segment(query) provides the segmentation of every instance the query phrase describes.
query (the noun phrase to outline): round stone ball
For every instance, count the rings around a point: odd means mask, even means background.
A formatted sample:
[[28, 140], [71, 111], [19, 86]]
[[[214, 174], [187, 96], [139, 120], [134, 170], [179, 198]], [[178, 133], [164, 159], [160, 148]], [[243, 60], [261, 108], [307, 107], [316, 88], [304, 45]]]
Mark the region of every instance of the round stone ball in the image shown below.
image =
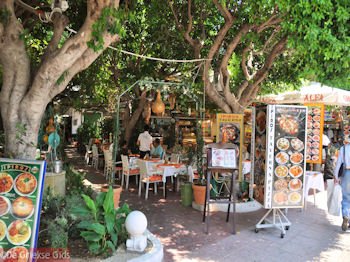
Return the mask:
[[133, 236], [141, 235], [143, 234], [147, 227], [147, 219], [145, 215], [140, 211], [132, 211], [127, 217], [125, 223], [126, 229], [130, 235], [135, 235]]

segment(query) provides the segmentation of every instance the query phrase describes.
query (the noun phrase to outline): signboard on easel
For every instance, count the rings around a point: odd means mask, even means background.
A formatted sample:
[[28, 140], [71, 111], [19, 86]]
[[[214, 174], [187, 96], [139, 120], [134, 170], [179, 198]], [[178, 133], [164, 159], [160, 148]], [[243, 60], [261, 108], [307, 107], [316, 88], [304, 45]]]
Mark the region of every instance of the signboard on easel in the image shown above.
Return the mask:
[[3, 252], [3, 256], [10, 257], [15, 257], [20, 255], [24, 260], [20, 261], [34, 261], [34, 253], [36, 246], [38, 234], [43, 188], [46, 165], [46, 161], [37, 161], [10, 159], [0, 158], [0, 245]]
[[234, 144], [240, 149], [236, 156], [239, 162], [239, 180], [241, 180], [242, 163], [243, 141], [244, 135], [243, 122], [244, 118], [243, 114], [217, 114], [217, 127], [216, 125], [217, 130], [216, 135], [217, 143], [229, 143]]

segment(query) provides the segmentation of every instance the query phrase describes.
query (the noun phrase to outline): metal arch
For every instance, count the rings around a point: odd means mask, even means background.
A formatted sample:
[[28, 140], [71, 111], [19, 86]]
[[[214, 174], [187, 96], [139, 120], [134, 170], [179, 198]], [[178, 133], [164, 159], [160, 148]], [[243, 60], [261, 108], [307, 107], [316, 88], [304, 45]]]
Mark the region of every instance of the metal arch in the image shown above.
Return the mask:
[[[190, 86], [189, 85], [182, 82], [181, 83], [167, 82], [154, 81], [144, 80], [138, 80], [130, 86], [124, 91], [119, 95], [117, 96], [116, 115], [116, 120], [114, 126], [115, 130], [114, 135], [113, 158], [113, 163], [116, 163], [116, 157], [119, 147], [118, 143], [120, 134], [119, 123], [120, 101], [122, 96], [123, 96], [129, 91], [136, 85], [138, 84], [143, 85], [141, 84], [148, 85], [146, 84], [157, 85], [179, 86], [184, 86], [188, 88], [188, 90], [190, 90]], [[200, 115], [199, 119], [203, 119], [203, 113], [201, 109], [203, 104], [200, 98], [194, 95], [193, 96], [189, 95], [192, 93], [186, 93], [186, 95], [190, 98], [194, 99], [196, 103], [196, 110], [198, 111], [199, 108]], [[114, 185], [115, 172], [115, 168], [113, 168], [111, 180]], [[150, 88], [153, 89], [155, 88]]]

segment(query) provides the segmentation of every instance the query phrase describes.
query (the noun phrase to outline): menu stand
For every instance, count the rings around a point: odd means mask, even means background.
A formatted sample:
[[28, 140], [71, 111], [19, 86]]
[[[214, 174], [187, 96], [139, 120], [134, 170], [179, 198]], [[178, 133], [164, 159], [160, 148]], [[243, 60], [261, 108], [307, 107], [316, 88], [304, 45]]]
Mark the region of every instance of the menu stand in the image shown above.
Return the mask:
[[[235, 145], [229, 144], [210, 144], [206, 147], [208, 148], [207, 155], [207, 161], [206, 190], [205, 201], [203, 215], [203, 222], [206, 222], [206, 234], [210, 233], [209, 232], [210, 216], [210, 203], [223, 204], [228, 204], [226, 223], [229, 221], [230, 205], [233, 204], [233, 234], [236, 234], [236, 203], [235, 180], [235, 173], [239, 174], [238, 173], [238, 169], [236, 163], [233, 167], [228, 167], [212, 166], [212, 149], [216, 149], [235, 150]], [[232, 179], [231, 188], [229, 196], [225, 196], [211, 197], [210, 194], [210, 183], [212, 172], [225, 173], [232, 173]], [[236, 162], [236, 159], [233, 160]]]
[[[256, 225], [255, 228], [255, 232], [258, 233], [260, 228], [275, 228], [280, 230], [281, 232], [281, 238], [285, 238], [284, 237], [286, 233], [286, 229], [287, 231], [291, 225], [291, 223], [283, 212], [278, 208], [272, 208], [268, 210], [268, 211]], [[272, 221], [271, 218], [268, 218], [271, 212], [272, 212]]]

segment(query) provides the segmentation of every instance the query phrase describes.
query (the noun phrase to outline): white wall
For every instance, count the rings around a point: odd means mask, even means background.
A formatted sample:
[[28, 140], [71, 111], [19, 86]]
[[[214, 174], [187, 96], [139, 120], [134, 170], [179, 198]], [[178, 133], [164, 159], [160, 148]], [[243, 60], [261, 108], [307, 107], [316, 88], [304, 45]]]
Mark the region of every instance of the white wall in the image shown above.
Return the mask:
[[83, 120], [83, 116], [80, 112], [73, 110], [72, 113], [72, 134], [75, 135], [77, 134], [77, 131], [78, 127], [82, 124]]

